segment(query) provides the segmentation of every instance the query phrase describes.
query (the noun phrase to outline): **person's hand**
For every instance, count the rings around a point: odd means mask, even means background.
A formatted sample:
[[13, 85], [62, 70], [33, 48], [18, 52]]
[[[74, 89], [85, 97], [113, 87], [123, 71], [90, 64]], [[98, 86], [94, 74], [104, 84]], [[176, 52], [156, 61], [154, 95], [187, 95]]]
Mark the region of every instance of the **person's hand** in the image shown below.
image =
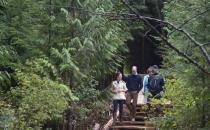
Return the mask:
[[145, 97], [146, 96], [149, 96], [149, 92], [144, 92]]
[[142, 91], [138, 92], [142, 95], [144, 95], [144, 92]]
[[118, 92], [125, 92], [125, 90], [123, 89], [118, 89]]
[[161, 98], [164, 94], [164, 92], [162, 90], [160, 93]]
[[122, 89], [115, 89], [115, 93], [123, 92], [122, 91]]
[[119, 93], [119, 90], [117, 89], [114, 90], [115, 93]]

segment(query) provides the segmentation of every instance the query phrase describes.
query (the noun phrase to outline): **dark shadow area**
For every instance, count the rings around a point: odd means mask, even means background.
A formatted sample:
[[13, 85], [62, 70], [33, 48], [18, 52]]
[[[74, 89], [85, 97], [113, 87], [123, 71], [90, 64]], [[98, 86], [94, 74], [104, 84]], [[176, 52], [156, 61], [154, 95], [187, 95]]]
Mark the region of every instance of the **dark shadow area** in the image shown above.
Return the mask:
[[130, 67], [134, 65], [138, 67], [139, 73], [145, 73], [148, 67], [155, 64], [159, 66], [160, 66], [162, 62], [162, 58], [159, 52], [160, 51], [158, 46], [159, 42], [152, 38], [147, 36], [144, 36], [145, 33], [139, 30], [135, 30], [131, 32], [134, 39], [132, 40], [127, 41], [127, 45], [129, 49], [129, 53], [127, 57], [128, 59], [127, 61]]
[[[157, 36], [157, 35], [154, 30], [151, 30], [148, 26], [147, 28], [146, 23], [144, 29], [139, 29], [131, 30], [131, 33], [133, 37], [133, 40], [129, 40], [127, 41], [127, 45], [129, 49], [129, 53], [127, 55], [127, 62], [126, 67], [130, 67], [134, 65], [138, 67], [139, 74], [140, 73], [145, 73], [148, 67], [155, 64], [156, 65], [161, 66], [163, 60], [160, 51], [161, 53], [160, 46], [160, 41], [156, 40], [153, 36]], [[161, 0], [154, 0], [156, 1], [150, 0], [146, 0], [148, 1], [144, 1], [144, 3], [139, 3], [136, 5], [140, 4], [140, 5], [144, 4], [145, 8], [143, 9], [139, 9], [139, 14], [146, 16], [153, 17], [159, 19], [163, 19], [163, 15], [161, 11], [163, 8], [163, 1]], [[159, 32], [163, 33], [163, 25], [154, 21], [149, 21], [151, 25], [153, 25]]]

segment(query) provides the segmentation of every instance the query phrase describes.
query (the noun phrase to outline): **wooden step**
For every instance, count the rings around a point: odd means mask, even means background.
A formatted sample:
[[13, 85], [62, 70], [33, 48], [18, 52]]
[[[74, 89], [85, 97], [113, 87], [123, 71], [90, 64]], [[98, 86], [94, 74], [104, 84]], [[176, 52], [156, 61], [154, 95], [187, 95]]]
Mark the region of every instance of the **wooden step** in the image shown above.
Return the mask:
[[148, 104], [137, 104], [137, 107], [141, 107], [146, 105]]
[[123, 121], [121, 122], [116, 122], [115, 126], [116, 125], [118, 126], [121, 125], [141, 125], [141, 126], [146, 124], [146, 122], [142, 121]]
[[136, 115], [139, 116], [147, 116], [147, 113], [145, 112], [138, 112], [137, 110]]
[[118, 130], [122, 129], [127, 130], [156, 130], [156, 128], [154, 127], [138, 126], [139, 125], [134, 126], [130, 126], [129, 125], [125, 126], [112, 126], [111, 128], [114, 130]]
[[[149, 119], [145, 116], [137, 116], [135, 117], [136, 121], [146, 121], [144, 120]], [[128, 121], [130, 120], [130, 117], [128, 116], [123, 116], [123, 120]]]
[[125, 121], [119, 122], [119, 121], [115, 123], [115, 126], [124, 125], [134, 125], [147, 126], [152, 126], [153, 127], [154, 126], [153, 123], [152, 123], [148, 121]]
[[168, 108], [173, 108], [173, 105], [171, 104], [157, 104], [147, 103], [145, 104], [137, 104], [137, 108], [141, 108], [147, 106], [149, 106], [153, 108], [155, 107]]
[[143, 107], [136, 107], [136, 111], [139, 112], [146, 112], [148, 110], [144, 110]]

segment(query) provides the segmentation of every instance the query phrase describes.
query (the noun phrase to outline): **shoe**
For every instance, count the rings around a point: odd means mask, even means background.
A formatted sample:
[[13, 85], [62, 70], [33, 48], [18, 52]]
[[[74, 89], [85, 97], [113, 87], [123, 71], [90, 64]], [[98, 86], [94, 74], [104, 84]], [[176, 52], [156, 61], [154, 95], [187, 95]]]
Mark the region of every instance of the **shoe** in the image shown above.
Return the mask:
[[122, 122], [122, 116], [120, 114], [119, 119], [119, 121]]
[[113, 124], [115, 124], [117, 120], [117, 114], [115, 113], [113, 113]]
[[135, 121], [135, 118], [132, 118], [131, 121]]

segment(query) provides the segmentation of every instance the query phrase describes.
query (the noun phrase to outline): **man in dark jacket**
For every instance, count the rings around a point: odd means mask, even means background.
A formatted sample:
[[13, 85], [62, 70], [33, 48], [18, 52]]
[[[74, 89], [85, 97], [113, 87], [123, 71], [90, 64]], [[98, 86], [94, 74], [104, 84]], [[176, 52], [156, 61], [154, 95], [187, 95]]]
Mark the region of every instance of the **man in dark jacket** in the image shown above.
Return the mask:
[[149, 77], [148, 82], [148, 89], [150, 93], [151, 93], [153, 98], [160, 99], [162, 96], [164, 92], [164, 86], [165, 82], [163, 77], [159, 74], [159, 67], [157, 65], [153, 65], [152, 68], [153, 68], [153, 72], [152, 72], [153, 74]]
[[[129, 75], [125, 78], [126, 82], [127, 89], [128, 89], [126, 98], [126, 102], [127, 106], [130, 111], [130, 116], [132, 121], [135, 121], [136, 109], [137, 101], [139, 92], [142, 88], [143, 86], [142, 79], [140, 75], [139, 76], [137, 72], [137, 68], [138, 67], [134, 66], [132, 68], [132, 74]], [[131, 104], [132, 99], [133, 101]]]

